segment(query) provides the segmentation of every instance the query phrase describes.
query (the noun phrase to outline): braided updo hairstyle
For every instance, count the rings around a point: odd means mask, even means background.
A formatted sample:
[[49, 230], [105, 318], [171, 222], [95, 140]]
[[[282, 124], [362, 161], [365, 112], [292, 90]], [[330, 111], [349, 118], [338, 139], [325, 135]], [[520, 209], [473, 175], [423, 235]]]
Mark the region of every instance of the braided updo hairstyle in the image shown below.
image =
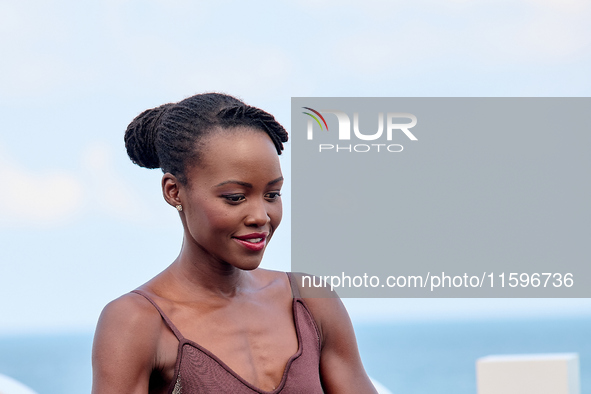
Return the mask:
[[216, 130], [243, 126], [258, 129], [268, 134], [274, 144], [279, 156], [283, 149], [283, 143], [288, 140], [288, 133], [270, 114], [258, 108], [250, 106], [232, 96], [216, 93], [206, 93], [193, 96], [176, 103], [169, 103], [143, 112], [130, 123], [125, 133], [125, 145], [130, 159], [139, 166], [147, 168], [161, 168], [164, 173], [172, 173], [181, 183], [186, 184], [186, 169], [189, 164], [199, 163], [199, 141], [208, 134]]

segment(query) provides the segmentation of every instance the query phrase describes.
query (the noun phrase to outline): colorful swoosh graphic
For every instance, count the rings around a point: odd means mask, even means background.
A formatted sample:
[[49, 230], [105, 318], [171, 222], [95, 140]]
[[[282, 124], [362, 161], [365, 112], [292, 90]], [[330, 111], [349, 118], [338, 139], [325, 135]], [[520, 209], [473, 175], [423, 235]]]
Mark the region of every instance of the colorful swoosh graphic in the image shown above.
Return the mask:
[[[311, 108], [307, 107], [301, 107], [303, 108], [313, 112], [315, 114], [319, 116], [322, 120], [325, 126], [327, 131], [328, 131], [328, 127], [326, 122], [323, 116], [317, 111]], [[319, 125], [321, 129], [322, 131], [323, 129], [322, 124], [321, 124], [319, 119], [315, 116], [307, 112], [301, 112], [313, 118]]]

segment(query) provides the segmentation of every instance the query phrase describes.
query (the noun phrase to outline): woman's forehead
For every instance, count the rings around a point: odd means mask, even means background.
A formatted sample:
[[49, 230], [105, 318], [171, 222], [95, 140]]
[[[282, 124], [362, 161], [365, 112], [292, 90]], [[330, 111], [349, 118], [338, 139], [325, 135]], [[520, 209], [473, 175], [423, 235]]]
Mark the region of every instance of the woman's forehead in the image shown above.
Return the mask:
[[226, 130], [209, 134], [200, 143], [199, 161], [187, 174], [189, 178], [195, 176], [219, 179], [232, 176], [245, 178], [255, 176], [266, 178], [275, 179], [281, 176], [280, 164], [276, 149], [269, 136], [264, 132], [257, 129], [244, 128], [234, 130]]

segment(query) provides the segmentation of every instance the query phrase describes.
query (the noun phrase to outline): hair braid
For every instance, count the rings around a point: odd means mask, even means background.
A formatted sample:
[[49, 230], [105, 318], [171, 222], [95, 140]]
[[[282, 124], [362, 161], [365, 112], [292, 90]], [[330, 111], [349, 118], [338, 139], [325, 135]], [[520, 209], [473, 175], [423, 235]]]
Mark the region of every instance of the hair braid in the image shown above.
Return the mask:
[[260, 129], [268, 134], [275, 146], [278, 154], [280, 154], [284, 148], [283, 143], [288, 141], [288, 132], [276, 120], [272, 115], [258, 108], [244, 104], [223, 109], [217, 114], [223, 125], [227, 127], [246, 125]]
[[155, 144], [158, 130], [158, 125], [160, 120], [168, 108], [174, 104], [165, 104], [161, 106], [144, 111], [133, 120], [129, 125], [126, 131], [124, 139], [128, 155], [133, 162], [140, 166], [148, 168], [159, 168], [160, 164]]
[[129, 158], [137, 165], [148, 168], [159, 168], [176, 176], [182, 183], [186, 183], [186, 169], [189, 164], [199, 163], [201, 147], [199, 143], [202, 138], [218, 128], [225, 129], [244, 126], [258, 129], [268, 134], [276, 148], [278, 155], [283, 151], [283, 143], [288, 140], [288, 134], [272, 115], [258, 108], [250, 106], [231, 96], [217, 93], [207, 93], [190, 97], [177, 103], [166, 104], [143, 112], [134, 119], [127, 128], [124, 139]]

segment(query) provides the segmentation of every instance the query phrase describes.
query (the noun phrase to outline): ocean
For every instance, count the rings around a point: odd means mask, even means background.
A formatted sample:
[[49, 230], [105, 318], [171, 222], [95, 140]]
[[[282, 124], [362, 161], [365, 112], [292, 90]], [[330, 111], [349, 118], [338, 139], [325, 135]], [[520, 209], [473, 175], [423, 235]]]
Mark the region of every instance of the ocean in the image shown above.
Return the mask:
[[[591, 386], [591, 319], [557, 318], [551, 319], [409, 322], [370, 324], [359, 324], [355, 326], [359, 348], [367, 373], [396, 394], [476, 394], [475, 361], [480, 357], [495, 354], [563, 353], [578, 353], [580, 358], [582, 393], [588, 393]], [[89, 393], [91, 386], [91, 358], [92, 333], [74, 334], [26, 335], [0, 336], [0, 373], [19, 380], [41, 394], [72, 394]]]

